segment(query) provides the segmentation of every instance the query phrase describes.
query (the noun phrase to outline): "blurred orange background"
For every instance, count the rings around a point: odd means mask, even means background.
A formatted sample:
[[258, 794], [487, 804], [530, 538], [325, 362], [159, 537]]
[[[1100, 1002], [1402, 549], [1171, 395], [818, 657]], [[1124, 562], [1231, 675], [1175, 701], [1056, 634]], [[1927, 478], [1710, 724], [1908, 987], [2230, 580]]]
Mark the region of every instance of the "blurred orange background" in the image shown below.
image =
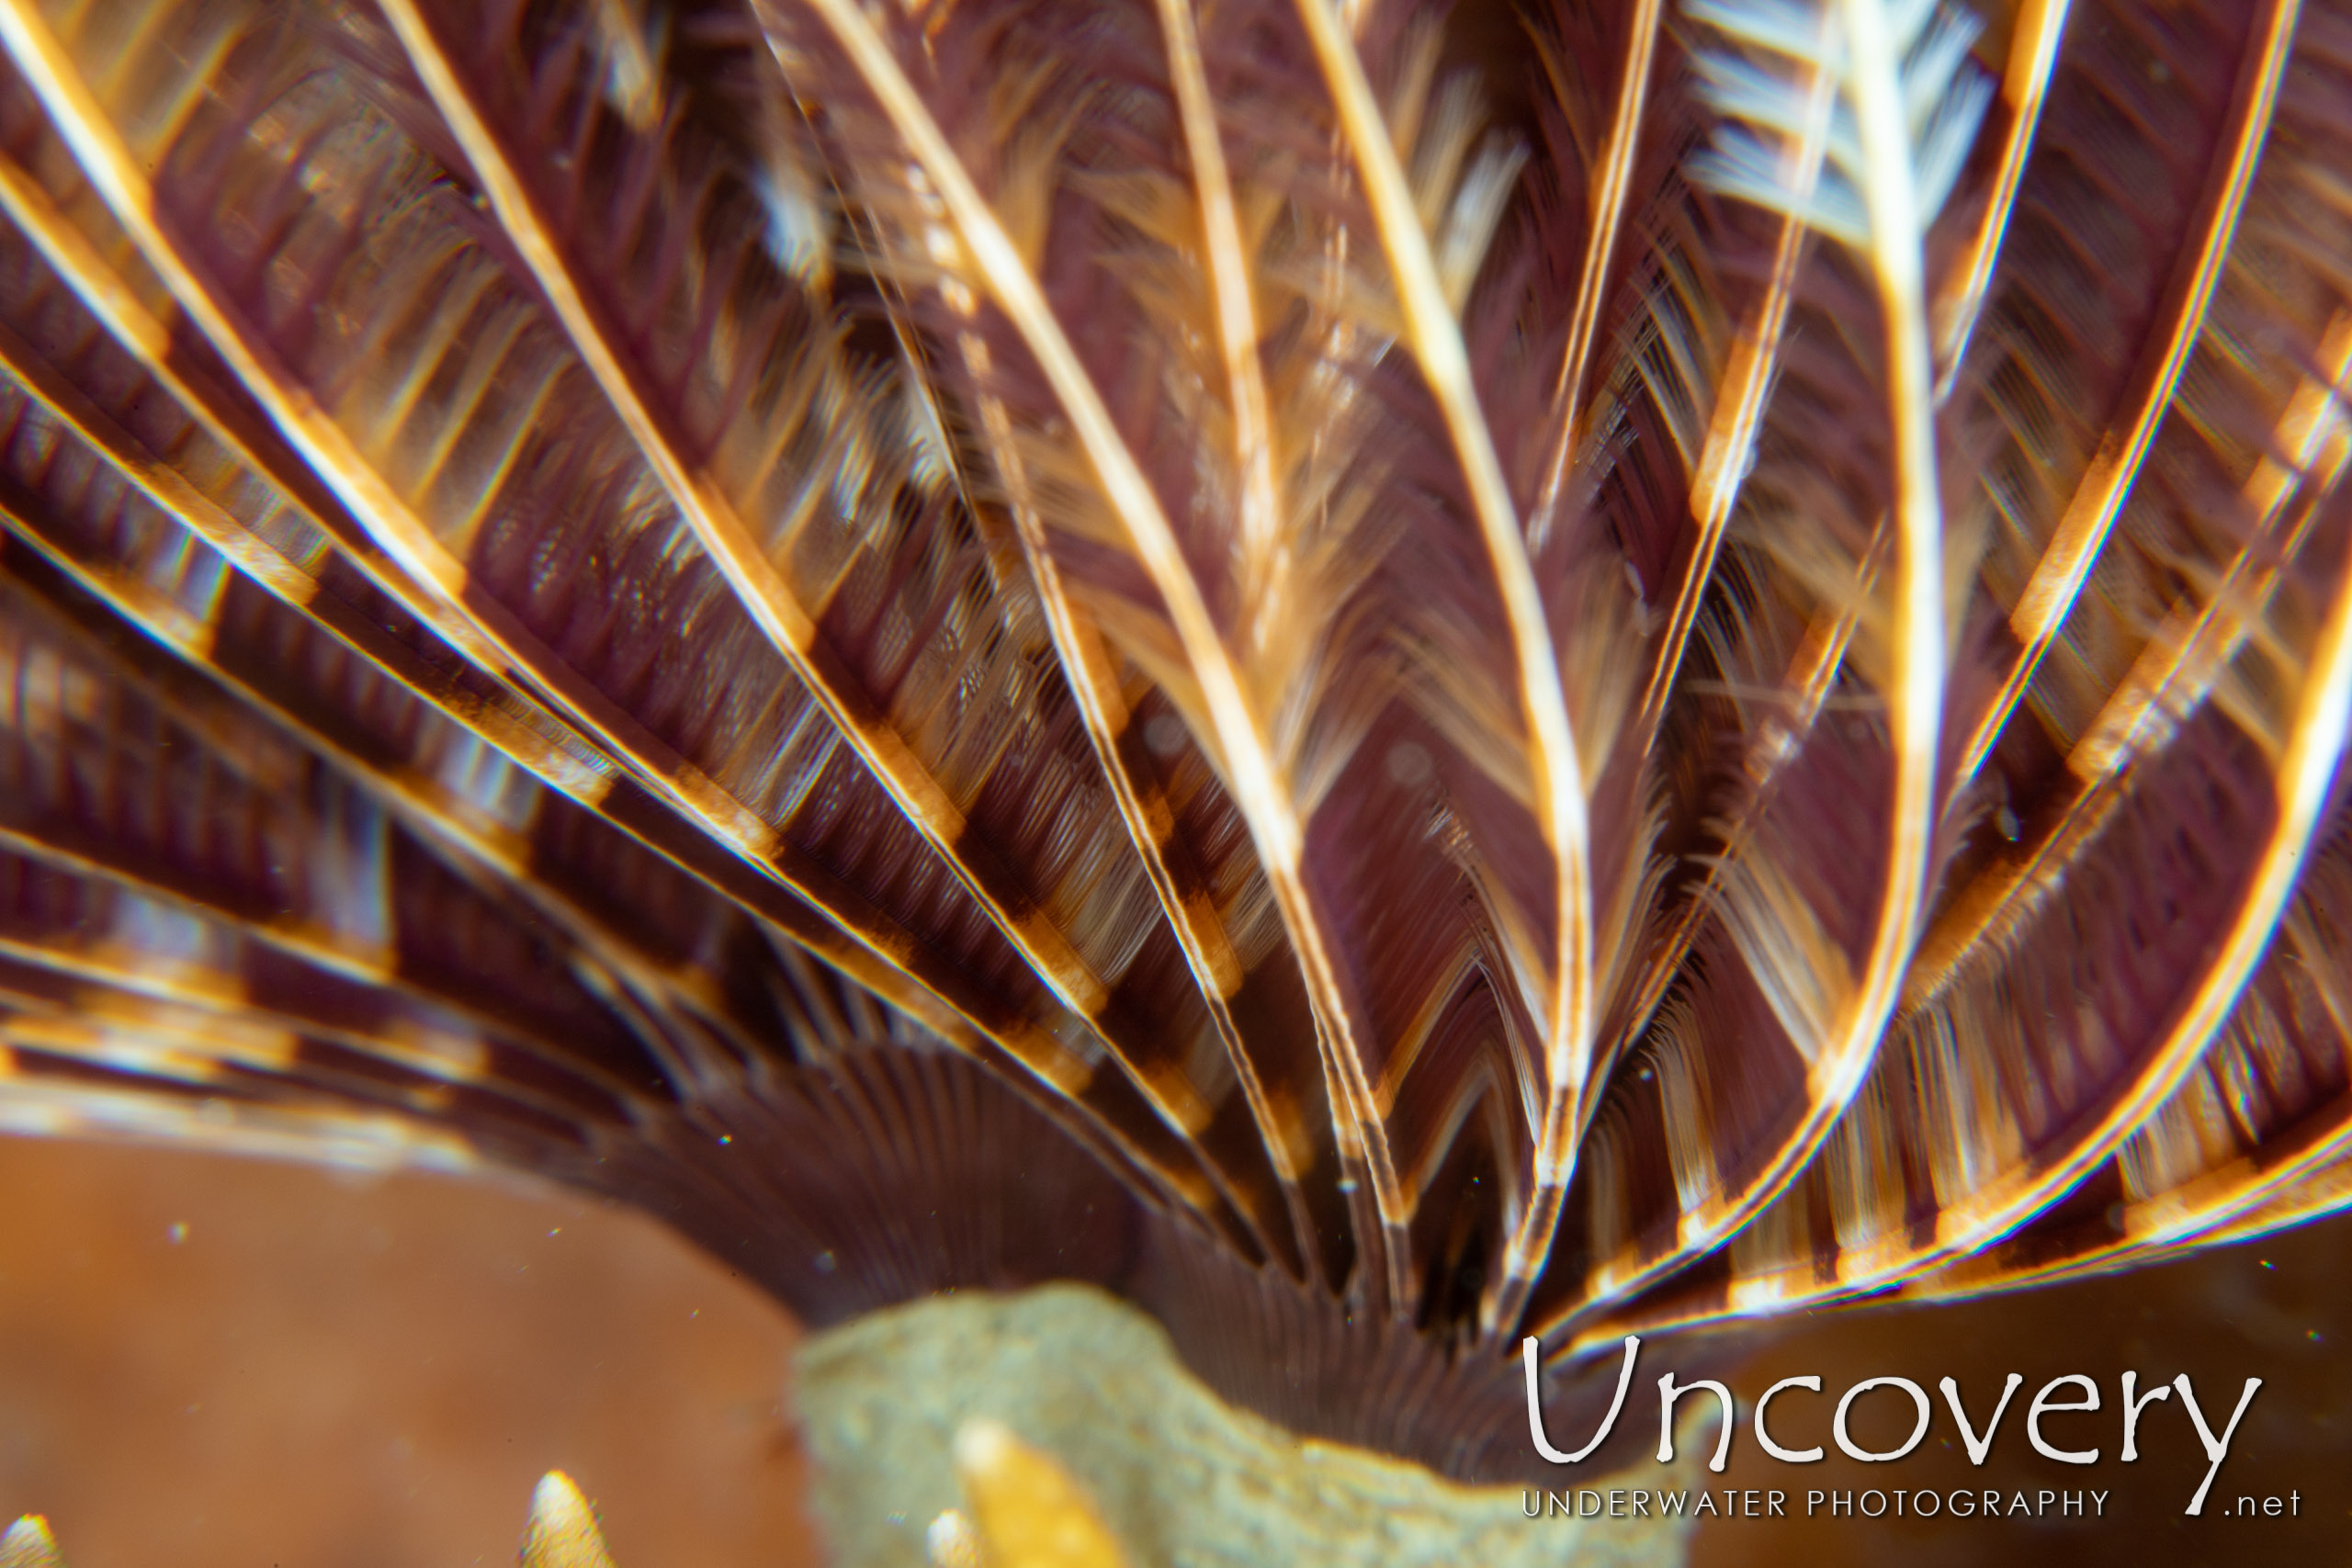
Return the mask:
[[513, 1562], [534, 1482], [550, 1467], [569, 1470], [597, 1502], [622, 1568], [786, 1568], [820, 1562], [800, 1512], [801, 1462], [784, 1400], [794, 1327], [782, 1310], [650, 1221], [571, 1195], [418, 1176], [371, 1178], [191, 1153], [0, 1138], [0, 1517], [45, 1512], [72, 1568], [453, 1568]]

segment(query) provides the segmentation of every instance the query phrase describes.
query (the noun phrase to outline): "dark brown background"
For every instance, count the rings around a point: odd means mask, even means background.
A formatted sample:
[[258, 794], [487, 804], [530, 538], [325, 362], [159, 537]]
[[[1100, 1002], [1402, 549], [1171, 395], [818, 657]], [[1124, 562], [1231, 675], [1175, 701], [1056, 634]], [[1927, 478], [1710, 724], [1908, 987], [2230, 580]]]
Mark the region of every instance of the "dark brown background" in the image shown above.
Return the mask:
[[[0, 1139], [0, 1516], [47, 1511], [74, 1568], [451, 1568], [511, 1562], [531, 1483], [547, 1467], [569, 1468], [599, 1502], [620, 1568], [785, 1568], [822, 1560], [798, 1504], [803, 1474], [784, 1392], [793, 1325], [765, 1300], [648, 1222], [566, 1196], [418, 1178], [379, 1179], [188, 1154]], [[1703, 1529], [1693, 1561], [1709, 1568], [1843, 1568], [1868, 1563], [2245, 1564], [2352, 1562], [2352, 1228], [2333, 1224], [2137, 1275], [1953, 1307], [1825, 1313], [1752, 1338], [1733, 1385], [1751, 1398], [1781, 1376], [1818, 1371], [1828, 1396], [1775, 1404], [1775, 1436], [1791, 1448], [1826, 1441], [1835, 1394], [1868, 1375], [1956, 1376], [1980, 1420], [2007, 1371], [2026, 1375], [1984, 1472], [1970, 1471], [1941, 1410], [1920, 1453], [1894, 1465], [1783, 1465], [1758, 1452], [1744, 1416], [1724, 1484], [1783, 1488], [1798, 1513], [1807, 1487], [2095, 1487], [2110, 1493], [2105, 1521], [1743, 1519]], [[2147, 1382], [2190, 1371], [2211, 1420], [2224, 1421], [2245, 1375], [2266, 1378], [2199, 1520], [2180, 1517], [2205, 1463], [2177, 1398], [2147, 1412], [2138, 1465], [2117, 1463], [2116, 1374], [2130, 1365]], [[2106, 1450], [2087, 1470], [2037, 1459], [2024, 1438], [2025, 1407], [2042, 1382], [2073, 1371], [2099, 1379], [2101, 1411], [2052, 1418], [2053, 1440]], [[1673, 1341], [1653, 1342], [1624, 1419], [1654, 1432], [1656, 1374], [1677, 1364]], [[2299, 1520], [2226, 1517], [2238, 1495], [2303, 1494]], [[1897, 1438], [1909, 1427], [1909, 1402], [1894, 1392], [1862, 1407]]]

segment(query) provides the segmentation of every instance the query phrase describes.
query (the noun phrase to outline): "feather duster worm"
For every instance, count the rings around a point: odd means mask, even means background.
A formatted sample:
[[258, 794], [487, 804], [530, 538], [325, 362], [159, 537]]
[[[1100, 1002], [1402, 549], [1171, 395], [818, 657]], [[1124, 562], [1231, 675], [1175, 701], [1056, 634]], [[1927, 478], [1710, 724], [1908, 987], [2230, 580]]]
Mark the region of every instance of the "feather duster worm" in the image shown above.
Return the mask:
[[2352, 355], [2352, 18], [2324, 0], [2031, 0], [1998, 12], [1938, 0], [1525, 0], [1524, 4], [1194, 0], [0, 1], [0, 1122], [387, 1164], [527, 1168], [653, 1210], [819, 1324], [937, 1290], [1079, 1278], [1140, 1303], [1220, 1390], [1289, 1424], [1476, 1477], [1531, 1471], [1516, 1354], [1534, 1336], [1554, 1375], [1619, 1336], [1863, 1295], [2002, 1289], [2300, 1220], [2346, 1202], [2352, 842], [2337, 778], [2352, 702], [2352, 508], [2341, 489]]

